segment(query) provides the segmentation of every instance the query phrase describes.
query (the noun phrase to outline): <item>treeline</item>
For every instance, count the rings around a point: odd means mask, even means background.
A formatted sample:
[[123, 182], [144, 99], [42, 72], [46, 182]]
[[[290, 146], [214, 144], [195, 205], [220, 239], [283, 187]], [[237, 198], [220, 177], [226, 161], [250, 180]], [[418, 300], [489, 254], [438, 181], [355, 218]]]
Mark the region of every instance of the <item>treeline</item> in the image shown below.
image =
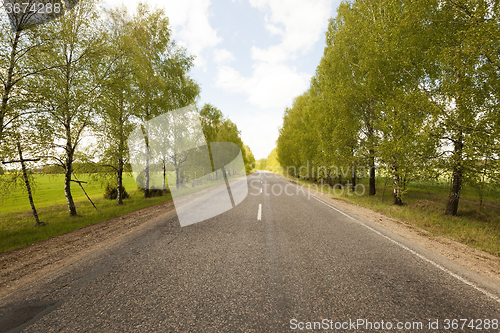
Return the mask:
[[267, 159], [265, 158], [261, 159], [260, 159], [255, 162], [255, 169], [258, 170], [265, 170], [267, 165]]
[[[18, 15], [20, 24], [13, 29], [5, 16], [0, 22], [0, 96], [0, 160], [6, 163], [20, 166], [32, 208], [38, 223], [30, 187], [30, 166], [53, 173], [55, 168], [45, 165], [57, 165], [64, 174], [64, 190], [70, 216], [77, 215], [70, 184], [78, 181], [74, 167], [83, 165], [82, 169], [102, 171], [106, 168], [114, 173], [117, 190], [117, 203], [122, 204], [123, 190], [122, 181], [124, 172], [130, 170], [127, 140], [134, 127], [169, 111], [194, 104], [200, 92], [200, 86], [187, 75], [193, 64], [194, 57], [187, 54], [186, 50], [177, 46], [171, 35], [168, 18], [162, 10], [140, 3], [132, 16], [125, 8], [103, 9], [98, 0], [80, 0], [76, 6], [51, 22], [24, 30], [22, 13]], [[211, 105], [206, 105], [199, 111], [204, 121], [203, 129], [207, 138], [212, 141], [222, 140], [237, 143], [245, 151], [237, 126]], [[151, 195], [148, 190], [144, 192], [146, 197]], [[245, 162], [251, 158], [245, 156]]]
[[240, 132], [235, 124], [231, 120], [224, 116], [222, 112], [211, 104], [205, 104], [200, 111], [201, 122], [206, 141], [209, 147], [211, 142], [230, 142], [235, 144], [240, 147], [244, 163], [246, 173], [250, 173], [255, 163], [255, 159], [250, 147], [244, 144], [240, 136]]
[[[333, 183], [346, 176], [355, 184], [357, 175], [369, 177], [369, 194], [374, 196], [376, 176], [382, 172], [391, 177], [395, 204], [402, 204], [407, 185], [413, 180], [436, 180], [444, 178], [450, 180], [450, 194], [445, 210], [445, 214], [456, 215], [462, 186], [471, 186], [481, 189], [485, 183], [500, 183], [499, 151], [500, 147], [500, 5], [497, 1], [479, 0], [408, 1], [390, 0], [359, 0], [340, 3], [337, 17], [331, 19], [326, 36], [324, 54], [307, 91], [295, 99], [292, 108], [286, 108], [277, 148], [279, 162], [286, 169], [295, 171], [299, 177], [299, 168], [306, 165], [316, 166], [313, 179]], [[304, 177], [305, 167], [300, 174]]]

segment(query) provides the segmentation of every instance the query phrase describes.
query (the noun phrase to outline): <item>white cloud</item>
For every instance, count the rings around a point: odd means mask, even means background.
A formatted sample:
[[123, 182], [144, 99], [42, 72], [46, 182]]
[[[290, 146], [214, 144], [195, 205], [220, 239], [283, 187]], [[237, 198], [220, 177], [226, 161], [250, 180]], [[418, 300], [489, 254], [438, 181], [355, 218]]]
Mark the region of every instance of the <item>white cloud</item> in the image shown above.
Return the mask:
[[218, 64], [225, 64], [230, 63], [230, 62], [235, 60], [233, 53], [232, 53], [226, 49], [214, 49], [214, 62]]
[[215, 81], [216, 86], [224, 89], [231, 92], [240, 92], [244, 91], [244, 88], [246, 79], [241, 76], [239, 72], [232, 68], [224, 65], [220, 67]]
[[[261, 29], [255, 29], [251, 23], [261, 24], [262, 20], [254, 20], [254, 13], [244, 15], [226, 28], [218, 32], [210, 26], [211, 10], [221, 10], [217, 15], [236, 15], [230, 10], [224, 11], [219, 7], [211, 6], [211, 0], [147, 0], [151, 5], [163, 8], [170, 19], [174, 39], [191, 54], [196, 55], [195, 66], [207, 72], [208, 64], [214, 63], [217, 74], [215, 78], [207, 75], [200, 76], [202, 85], [211, 87], [202, 92], [202, 98], [208, 102], [217, 102], [225, 114], [237, 123], [242, 132], [242, 137], [245, 143], [250, 145], [257, 157], [265, 157], [274, 146], [278, 128], [282, 121], [282, 114], [286, 106], [290, 106], [294, 98], [304, 92], [309, 86], [309, 81], [314, 69], [309, 69], [310, 73], [305, 73], [293, 67], [293, 62], [305, 55], [309, 56], [317, 42], [324, 37], [333, 5], [341, 0], [231, 0], [229, 10], [246, 2], [258, 10], [264, 19], [264, 33], [260, 34]], [[237, 58], [243, 50], [234, 48], [241, 47], [238, 38], [246, 38], [246, 46], [251, 47], [250, 64], [247, 57]], [[137, 7], [137, 0], [125, 0], [128, 7], [132, 10]], [[243, 66], [252, 64], [252, 73], [246, 75], [247, 71]], [[225, 44], [221, 45], [221, 33], [225, 35]], [[273, 44], [269, 44], [270, 37], [278, 41]], [[114, 3], [124, 0], [104, 0]], [[213, 82], [218, 89], [211, 89]], [[240, 93], [247, 101], [241, 101]], [[235, 100], [234, 104], [226, 100]]]
[[264, 109], [271, 108], [283, 108], [287, 105], [290, 105], [293, 98], [302, 93], [308, 88], [310, 75], [303, 73], [297, 73], [296, 69], [284, 65], [280, 65], [264, 63], [260, 63], [255, 66], [251, 77], [242, 77], [239, 72], [228, 66], [221, 66], [215, 81], [216, 86], [231, 92], [247, 94], [247, 101], [252, 104]]
[[275, 25], [271, 23], [269, 23], [267, 17], [265, 19], [265, 28], [273, 35], [284, 35], [284, 30]]
[[209, 12], [210, 0], [185, 0], [181, 1], [175, 0], [152, 0], [160, 6], [163, 6], [172, 26], [174, 34], [180, 45], [185, 46], [190, 54], [196, 55], [195, 66], [204, 68], [207, 62], [202, 55], [202, 51], [207, 48], [214, 47], [222, 41], [222, 38], [218, 36], [216, 30], [212, 28], [209, 22]]
[[168, 16], [169, 2], [172, 8], [174, 7], [180, 8], [184, 11], [183, 15], [178, 17], [174, 15], [171, 16], [174, 29], [179, 30], [179, 35], [183, 41], [187, 43], [188, 48], [195, 53], [199, 53], [205, 48], [214, 46], [221, 42], [221, 38], [217, 36], [217, 32], [210, 26], [209, 19], [209, 12], [210, 0], [186, 0], [180, 1], [176, 0], [172, 0], [167, 2], [163, 1], [161, 2], [166, 4], [165, 6]]
[[[187, 49], [189, 54], [196, 55], [195, 65], [202, 67], [206, 66], [206, 61], [202, 54], [203, 50], [207, 48], [214, 47], [222, 41], [221, 37], [217, 35], [217, 31], [211, 27], [209, 20], [210, 14], [209, 9], [211, 2], [210, 0], [148, 0], [151, 7], [163, 8], [167, 17], [169, 18], [170, 23], [176, 42]], [[132, 12], [137, 6], [137, 1], [133, 0], [119, 1], [121, 0], [104, 0], [113, 6], [123, 2]]]
[[332, 1], [326, 0], [249, 0], [252, 6], [265, 12], [265, 27], [272, 35], [282, 35], [282, 41], [279, 45], [275, 45], [265, 49], [261, 49], [257, 47], [252, 47], [252, 58], [257, 61], [262, 61], [274, 63], [278, 63], [290, 59], [294, 59], [297, 52], [306, 52], [322, 37], [327, 25], [328, 19], [331, 13]]
[[254, 60], [274, 64], [285, 62], [287, 59], [295, 60], [295, 55], [286, 50], [282, 45], [274, 45], [269, 47], [269, 48], [265, 50], [255, 46], [252, 46], [251, 51], [253, 61]]
[[251, 56], [254, 61], [252, 76], [244, 77], [235, 69], [226, 65], [219, 67], [215, 82], [216, 86], [230, 92], [242, 93], [248, 96], [246, 101], [261, 108], [270, 108], [283, 109], [287, 105], [291, 105], [294, 98], [304, 92], [309, 87], [310, 74], [300, 73], [293, 67], [287, 66], [286, 61], [295, 60], [298, 53], [307, 53], [322, 36], [327, 27], [332, 5], [331, 0], [249, 0], [252, 6], [264, 12], [265, 28], [273, 35], [281, 36], [281, 42], [264, 49], [256, 46], [251, 47]]

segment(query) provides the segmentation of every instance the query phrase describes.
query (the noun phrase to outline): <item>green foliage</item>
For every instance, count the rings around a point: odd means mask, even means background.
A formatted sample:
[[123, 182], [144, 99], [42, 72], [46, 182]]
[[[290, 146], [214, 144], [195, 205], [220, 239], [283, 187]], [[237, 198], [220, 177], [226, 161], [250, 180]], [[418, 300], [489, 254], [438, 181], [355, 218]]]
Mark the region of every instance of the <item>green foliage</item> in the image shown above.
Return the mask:
[[[188, 55], [184, 49], [177, 46], [172, 38], [168, 19], [161, 9], [152, 9], [141, 2], [132, 18], [123, 8], [103, 11], [99, 9], [100, 0], [81, 0], [73, 9], [54, 21], [39, 27], [11, 34], [6, 26], [2, 26], [0, 37], [0, 67], [7, 70], [2, 76], [2, 103], [0, 107], [0, 154], [2, 158], [12, 155], [15, 138], [24, 137], [21, 141], [33, 150], [30, 155], [41, 156], [44, 164], [57, 164], [59, 168], [49, 165], [37, 166], [38, 172], [66, 174], [64, 186], [71, 215], [76, 215], [69, 183], [73, 172], [91, 172], [88, 167], [106, 171], [95, 173], [104, 182], [109, 181], [110, 173], [115, 173], [118, 187], [128, 163], [127, 137], [133, 129], [133, 125], [174, 109], [194, 103], [201, 89], [187, 74], [193, 65], [194, 57]], [[89, 133], [97, 139], [92, 147], [81, 147], [82, 138]], [[35, 129], [28, 140], [25, 133], [26, 128]], [[1, 20], [2, 25], [8, 24], [6, 20]], [[27, 120], [25, 114], [31, 115]]]
[[243, 149], [244, 155], [245, 169], [247, 174], [251, 172], [254, 169], [255, 165], [255, 158], [252, 152], [251, 151], [249, 146], [245, 145], [244, 146], [244, 151]]
[[[158, 197], [163, 195], [165, 193], [169, 193], [169, 191], [158, 189], [151, 189], [150, 188], [149, 193], [150, 198], [154, 197]], [[137, 190], [139, 191], [144, 194], [145, 190], [143, 187], [139, 187], [138, 185]]]
[[[21, 171], [17, 170], [9, 170], [9, 174], [4, 174], [0, 176], [0, 195], [3, 199], [7, 197], [13, 193], [21, 193], [23, 196], [26, 189]], [[29, 173], [30, 180], [33, 182], [33, 174]], [[28, 202], [26, 199], [26, 205]]]
[[[163, 10], [140, 3], [132, 15], [123, 8], [100, 9], [101, 0], [80, 0], [75, 8], [49, 23], [34, 28], [12, 33], [7, 20], [0, 20], [0, 101], [0, 161], [18, 162], [16, 143], [20, 142], [24, 158], [31, 160], [24, 165], [28, 168], [28, 178], [32, 188], [36, 187], [34, 202], [44, 212], [51, 209], [47, 206], [68, 207], [72, 216], [77, 214], [76, 208], [82, 206], [79, 202], [86, 199], [74, 178], [88, 182], [82, 184], [91, 198], [102, 195], [102, 186], [108, 184], [106, 196], [114, 198], [117, 186], [135, 188], [134, 180], [125, 173], [131, 171], [127, 139], [134, 126], [170, 111], [195, 103], [201, 89], [188, 75], [195, 59], [173, 40], [168, 18]], [[0, 213], [16, 213], [30, 208], [25, 193], [26, 184], [18, 171], [14, 170], [18, 165], [12, 164], [8, 175], [0, 168]], [[207, 115], [212, 121], [204, 126], [211, 142], [233, 142], [241, 148], [247, 171], [251, 169], [255, 160], [249, 148], [245, 149], [236, 125], [211, 106], [207, 106]], [[148, 196], [169, 197], [167, 190], [150, 190]], [[131, 191], [130, 196], [140, 195], [141, 191]], [[70, 230], [59, 225], [58, 230]], [[59, 213], [50, 216], [60, 219]], [[182, 175], [188, 179], [195, 175]], [[90, 135], [93, 140], [85, 140]]]
[[314, 180], [340, 176], [339, 170], [350, 170], [343, 177], [376, 167], [380, 171], [391, 176], [395, 204], [401, 204], [409, 182], [424, 179], [435, 179], [443, 173], [452, 179], [451, 193], [446, 212], [455, 215], [463, 183], [480, 191], [485, 182], [499, 182], [498, 153], [500, 148], [499, 133], [500, 59], [498, 48], [500, 41], [500, 8], [486, 0], [437, 2], [428, 0], [403, 3], [395, 0], [358, 0], [339, 4], [337, 17], [331, 20], [327, 31], [324, 54], [307, 91], [296, 98], [291, 108], [285, 110], [277, 144], [278, 159], [283, 168], [293, 170], [303, 177], [311, 177], [304, 166], [323, 166], [327, 170], [314, 174]]
[[230, 142], [239, 146], [242, 152], [246, 172], [249, 173], [254, 168], [255, 160], [253, 154], [248, 146], [244, 145], [240, 135], [240, 132], [235, 124], [230, 120], [225, 118], [222, 112], [211, 104], [206, 104], [199, 110], [203, 130], [207, 144], [208, 144], [211, 158], [212, 159], [210, 144], [212, 142]]
[[[105, 189], [104, 198], [107, 199], [111, 199], [116, 200], [118, 194], [117, 187], [112, 185], [108, 183]], [[126, 188], [122, 186], [122, 198], [125, 199], [130, 197], [130, 196], [125, 189]]]
[[267, 159], [267, 164], [265, 169], [273, 172], [282, 173], [283, 171], [280, 164], [278, 160], [278, 155], [277, 148], [276, 148], [272, 150]]
[[136, 12], [130, 22], [125, 22], [128, 26], [122, 39], [125, 45], [132, 45], [130, 52], [130, 63], [128, 67], [131, 71], [132, 81], [131, 98], [134, 104], [132, 111], [134, 115], [143, 121], [147, 121], [166, 112], [192, 104], [200, 93], [200, 88], [187, 74], [193, 65], [194, 57], [187, 55], [185, 49], [177, 47], [171, 36], [169, 21], [162, 9], [152, 9], [147, 5], [140, 3], [137, 8]]
[[64, 170], [61, 166], [57, 165], [44, 165], [40, 167], [39, 167], [34, 170], [36, 174], [64, 174]]
[[255, 162], [255, 169], [260, 170], [265, 170], [267, 165], [267, 158], [262, 158], [264, 159], [259, 159], [259, 160]]
[[16, 132], [16, 127], [18, 127], [18, 118], [36, 112], [32, 108], [34, 103], [38, 98], [34, 97], [32, 86], [33, 81], [42, 71], [49, 69], [38, 61], [38, 57], [43, 57], [47, 55], [50, 49], [40, 42], [46, 40], [51, 36], [47, 33], [51, 30], [43, 26], [12, 32], [9, 22], [5, 15], [0, 20], [0, 77], [2, 84], [0, 84], [0, 154], [5, 151], [5, 146], [6, 140], [12, 139], [12, 135]]

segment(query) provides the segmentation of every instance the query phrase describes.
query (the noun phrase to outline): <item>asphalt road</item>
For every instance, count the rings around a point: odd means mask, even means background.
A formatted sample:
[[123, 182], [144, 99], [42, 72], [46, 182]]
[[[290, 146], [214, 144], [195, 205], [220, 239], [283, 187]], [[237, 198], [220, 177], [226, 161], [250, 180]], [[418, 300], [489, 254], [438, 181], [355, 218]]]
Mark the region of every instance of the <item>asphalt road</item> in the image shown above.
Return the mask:
[[[175, 216], [135, 235], [127, 240], [48, 277], [36, 285], [11, 295], [0, 310], [3, 322], [0, 333], [23, 323], [13, 331], [38, 332], [279, 332], [306, 331], [307, 326], [336, 331], [389, 331], [389, 322], [394, 332], [452, 331], [457, 332], [500, 331], [493, 326], [500, 320], [500, 294], [498, 286], [451, 262], [362, 219], [348, 214], [299, 190], [290, 183], [271, 174], [257, 173], [248, 178], [249, 190], [247, 198], [233, 209], [203, 222], [181, 228]], [[465, 327], [473, 320], [475, 329]], [[463, 331], [461, 319], [468, 319]]]

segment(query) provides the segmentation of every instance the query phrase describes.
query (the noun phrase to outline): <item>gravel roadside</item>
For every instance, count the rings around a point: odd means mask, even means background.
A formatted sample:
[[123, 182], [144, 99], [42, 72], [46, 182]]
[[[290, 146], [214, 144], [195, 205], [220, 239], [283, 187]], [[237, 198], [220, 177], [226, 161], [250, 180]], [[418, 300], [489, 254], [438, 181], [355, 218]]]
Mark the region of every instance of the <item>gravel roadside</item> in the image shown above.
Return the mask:
[[3, 299], [20, 288], [47, 275], [52, 272], [104, 247], [112, 244], [170, 214], [175, 214], [173, 201], [169, 200], [156, 205], [135, 211], [61, 235], [17, 249], [0, 254], [0, 299]]
[[[491, 254], [468, 246], [444, 237], [431, 235], [427, 231], [418, 228], [406, 222], [390, 218], [382, 214], [341, 199], [333, 198], [325, 194], [317, 192], [315, 195], [343, 209], [377, 224], [398, 235], [410, 240], [419, 245], [433, 252], [441, 255], [469, 269], [474, 272], [495, 282], [500, 284], [500, 257]], [[290, 182], [295, 183], [294, 181], [287, 179]]]

